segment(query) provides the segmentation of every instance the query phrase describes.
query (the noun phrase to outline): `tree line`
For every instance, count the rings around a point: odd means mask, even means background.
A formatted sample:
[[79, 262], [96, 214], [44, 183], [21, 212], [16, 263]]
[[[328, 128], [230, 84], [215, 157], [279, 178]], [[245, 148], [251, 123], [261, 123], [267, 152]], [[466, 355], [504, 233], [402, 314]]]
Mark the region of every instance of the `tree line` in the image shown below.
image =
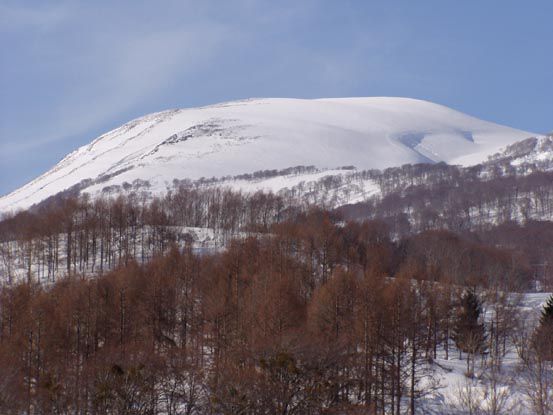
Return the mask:
[[[181, 246], [192, 238], [191, 229], [209, 229], [216, 245], [223, 246], [224, 242], [240, 235], [267, 234], [273, 231], [274, 225], [298, 218], [310, 209], [312, 205], [299, 203], [297, 198], [260, 192], [249, 194], [218, 188], [193, 188], [183, 185], [163, 196], [151, 199], [147, 196], [133, 193], [112, 198], [90, 198], [87, 194], [76, 197], [60, 197], [38, 208], [7, 217], [0, 221], [0, 278], [5, 284], [24, 279], [30, 282], [52, 283], [64, 275], [77, 274], [99, 275], [135, 259], [142, 265], [156, 255], [163, 254], [174, 242]], [[343, 207], [333, 211], [333, 215], [343, 221], [377, 219], [388, 229], [390, 238], [413, 250], [420, 250], [419, 255], [441, 255], [444, 262], [449, 261], [448, 278], [458, 281], [478, 272], [502, 279], [510, 278], [529, 288], [530, 281], [534, 280], [534, 287], [545, 289], [551, 285], [551, 266], [553, 258], [551, 221], [504, 222], [498, 225], [473, 229], [446, 225], [440, 221], [433, 221], [423, 226], [412, 226], [403, 210], [409, 211], [411, 215], [419, 217], [415, 204], [397, 195], [397, 199], [386, 196], [378, 206], [364, 204]], [[482, 252], [489, 258], [496, 256], [496, 271], [484, 263]], [[473, 270], [466, 274], [457, 257], [459, 252], [463, 252], [463, 259]], [[434, 187], [426, 193], [440, 196], [439, 188]], [[430, 254], [428, 246], [442, 252]], [[396, 200], [387, 211], [385, 207], [392, 199]], [[457, 200], [457, 196], [448, 196], [447, 200]]]

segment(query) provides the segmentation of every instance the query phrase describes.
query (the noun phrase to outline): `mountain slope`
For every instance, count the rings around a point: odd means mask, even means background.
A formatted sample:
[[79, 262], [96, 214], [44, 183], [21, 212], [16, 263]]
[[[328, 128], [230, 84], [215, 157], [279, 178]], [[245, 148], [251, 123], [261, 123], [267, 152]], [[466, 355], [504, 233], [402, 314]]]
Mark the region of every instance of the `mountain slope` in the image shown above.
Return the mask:
[[480, 162], [503, 147], [533, 135], [526, 132], [479, 120], [443, 106], [420, 100], [401, 98], [374, 97], [306, 100], [298, 99], [258, 99], [232, 102], [199, 108], [166, 111], [139, 118], [103, 135], [91, 143], [70, 154], [52, 169], [32, 182], [0, 199], [0, 212], [29, 207], [80, 183], [83, 190], [96, 194], [107, 186], [133, 182], [137, 179], [150, 182], [153, 191], [162, 192], [175, 179], [228, 176], [268, 169], [280, 169], [304, 165], [328, 168], [351, 165], [359, 169], [385, 168], [409, 163], [442, 162], [468, 165]]

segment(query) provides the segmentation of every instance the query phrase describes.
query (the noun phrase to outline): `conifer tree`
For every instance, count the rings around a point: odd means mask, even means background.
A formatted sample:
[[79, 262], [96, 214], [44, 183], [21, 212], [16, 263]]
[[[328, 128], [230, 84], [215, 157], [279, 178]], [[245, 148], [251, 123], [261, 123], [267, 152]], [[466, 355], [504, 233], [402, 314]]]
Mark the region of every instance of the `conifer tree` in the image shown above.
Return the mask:
[[456, 315], [452, 332], [452, 337], [456, 345], [460, 352], [460, 358], [462, 352], [467, 353], [467, 372], [471, 374], [470, 358], [476, 354], [481, 354], [486, 352], [486, 334], [484, 325], [480, 320], [482, 312], [482, 307], [481, 302], [474, 290], [472, 289], [466, 291], [460, 299], [460, 303]]
[[551, 295], [544, 306], [541, 314], [539, 326], [536, 331], [534, 339], [537, 351], [539, 352], [543, 360], [553, 360], [553, 295]]
[[553, 325], [553, 295], [551, 295], [544, 306], [544, 307], [541, 314], [540, 320], [540, 324], [541, 326], [548, 325]]

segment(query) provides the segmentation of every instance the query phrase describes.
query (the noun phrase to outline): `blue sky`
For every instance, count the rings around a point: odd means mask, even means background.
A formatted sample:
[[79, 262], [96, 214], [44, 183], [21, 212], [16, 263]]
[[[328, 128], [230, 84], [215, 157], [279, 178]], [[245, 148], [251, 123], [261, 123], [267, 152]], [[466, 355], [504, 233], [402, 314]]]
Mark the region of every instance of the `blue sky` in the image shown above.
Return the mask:
[[509, 0], [331, 1], [230, 1], [20, 1], [0, 0], [0, 194], [7, 193], [47, 170], [68, 153], [106, 131], [136, 117], [169, 108], [195, 106], [249, 97], [405, 96], [431, 100], [484, 119], [535, 132], [553, 131], [553, 0], [513, 1]]

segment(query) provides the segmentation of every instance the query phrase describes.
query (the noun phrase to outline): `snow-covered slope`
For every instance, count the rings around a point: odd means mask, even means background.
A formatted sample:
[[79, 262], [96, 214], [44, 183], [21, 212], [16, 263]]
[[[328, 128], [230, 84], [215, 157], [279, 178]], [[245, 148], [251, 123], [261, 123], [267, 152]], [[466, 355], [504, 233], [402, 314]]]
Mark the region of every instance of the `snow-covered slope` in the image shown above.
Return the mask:
[[51, 170], [18, 190], [0, 199], [0, 213], [28, 207], [80, 183], [85, 192], [97, 193], [107, 186], [132, 183], [137, 179], [150, 182], [152, 190], [162, 192], [175, 179], [228, 176], [269, 169], [282, 169], [295, 166], [314, 166], [321, 169], [352, 165], [360, 169], [383, 168], [409, 163], [436, 162], [471, 164], [480, 162], [503, 147], [534, 134], [479, 120], [443, 106], [420, 100], [401, 98], [374, 97], [306, 100], [298, 99], [256, 99], [226, 103], [199, 108], [166, 111], [139, 118], [103, 135], [69, 155]]
[[520, 174], [528, 174], [534, 171], [553, 171], [553, 133], [548, 135], [532, 137], [515, 143], [509, 146], [502, 151], [491, 156], [485, 165], [499, 166], [506, 170], [513, 170]]

